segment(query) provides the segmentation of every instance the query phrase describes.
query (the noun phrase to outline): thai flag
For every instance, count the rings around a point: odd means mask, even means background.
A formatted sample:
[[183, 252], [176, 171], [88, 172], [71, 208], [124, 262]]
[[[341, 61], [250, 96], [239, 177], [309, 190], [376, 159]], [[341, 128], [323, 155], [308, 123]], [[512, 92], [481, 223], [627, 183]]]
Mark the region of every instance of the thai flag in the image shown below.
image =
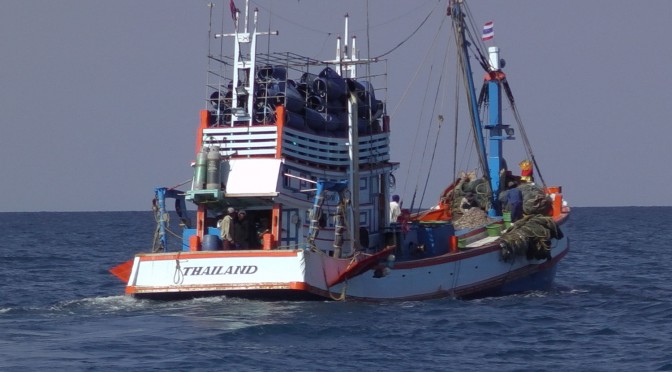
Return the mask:
[[494, 35], [493, 21], [488, 21], [490, 22], [486, 22], [483, 28], [482, 40], [485, 41], [493, 39]]

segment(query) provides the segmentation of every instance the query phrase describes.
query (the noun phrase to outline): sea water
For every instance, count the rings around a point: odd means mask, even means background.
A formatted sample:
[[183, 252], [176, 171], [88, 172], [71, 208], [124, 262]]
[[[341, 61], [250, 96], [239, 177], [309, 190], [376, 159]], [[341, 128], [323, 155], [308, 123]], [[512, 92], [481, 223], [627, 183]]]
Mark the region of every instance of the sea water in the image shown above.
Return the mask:
[[450, 299], [416, 302], [365, 303], [349, 302], [262, 302], [221, 297], [171, 302], [137, 300], [123, 295], [124, 285], [106, 270], [151, 247], [155, 220], [149, 212], [53, 213], [0, 213], [3, 236], [0, 242], [0, 370], [14, 371], [49, 370], [77, 370], [330, 371], [334, 370], [401, 371], [643, 371], [672, 370], [672, 207], [634, 208], [575, 208], [563, 231], [570, 236], [571, 251], [559, 265], [554, 290], [467, 301]]

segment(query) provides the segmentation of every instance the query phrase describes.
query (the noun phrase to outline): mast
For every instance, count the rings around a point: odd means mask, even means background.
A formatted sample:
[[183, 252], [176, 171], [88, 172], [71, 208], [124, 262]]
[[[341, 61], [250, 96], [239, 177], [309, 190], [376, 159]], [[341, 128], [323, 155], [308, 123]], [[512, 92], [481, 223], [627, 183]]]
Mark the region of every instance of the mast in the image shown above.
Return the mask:
[[457, 42], [460, 49], [460, 62], [463, 69], [464, 77], [467, 84], [466, 88], [469, 98], [470, 115], [476, 143], [478, 147], [479, 159], [484, 172], [484, 177], [490, 177], [489, 167], [486, 161], [487, 155], [480, 116], [478, 108], [478, 101], [475, 90], [468, 49], [469, 43], [466, 39], [466, 30], [467, 26], [465, 20], [466, 15], [463, 12], [462, 6], [463, 0], [458, 0], [451, 3], [449, 14], [451, 15], [455, 29], [454, 30]]
[[354, 91], [348, 92], [348, 133], [350, 145], [349, 150], [350, 165], [351, 169], [350, 174], [350, 188], [351, 192], [350, 201], [351, 206], [350, 211], [350, 226], [351, 252], [359, 250], [360, 246], [360, 238], [359, 229], [360, 225], [359, 206], [359, 195], [360, 191], [359, 182], [359, 146], [358, 125], [357, 110], [358, 112], [357, 97]]
[[[352, 207], [349, 210], [351, 253], [360, 249], [360, 234], [359, 195], [359, 144], [358, 121], [358, 106], [356, 93], [348, 88], [347, 115], [348, 113], [348, 130], [350, 167], [350, 185], [351, 189], [350, 202]], [[344, 73], [354, 80], [357, 76], [356, 65], [355, 37], [353, 35], [350, 53], [350, 57], [348, 57], [348, 25], [349, 15], [346, 13], [345, 18], [344, 49], [340, 60], [352, 63], [346, 64]]]
[[[349, 87], [347, 94], [348, 98], [347, 102], [348, 124], [348, 141], [349, 169], [350, 207], [348, 211], [348, 233], [350, 241], [350, 253], [360, 249], [360, 234], [359, 230], [360, 224], [359, 209], [359, 145], [358, 122], [357, 113], [358, 109], [357, 96], [355, 91]], [[370, 59], [364, 59], [360, 60], [357, 56], [355, 47], [356, 39], [353, 35], [350, 46], [348, 48], [349, 30], [349, 15], [345, 13], [344, 20], [344, 31], [343, 46], [341, 46], [341, 38], [337, 37], [336, 58], [332, 61], [326, 61], [324, 62], [336, 64], [336, 71], [342, 76], [347, 77], [353, 80], [357, 78], [357, 64], [362, 63], [369, 63]]]
[[489, 122], [485, 128], [489, 130], [489, 144], [488, 163], [490, 171], [490, 182], [492, 194], [493, 206], [488, 212], [490, 216], [497, 216], [501, 211], [501, 207], [498, 202], [498, 195], [505, 185], [500, 185], [500, 172], [505, 168], [502, 153], [502, 141], [505, 139], [512, 139], [513, 129], [506, 125], [502, 124], [502, 95], [501, 86], [506, 77], [501, 68], [499, 56], [499, 47], [493, 46], [488, 49], [489, 53], [489, 67], [490, 71], [485, 75], [488, 89], [489, 115]]
[[[479, 109], [469, 57], [469, 43], [466, 39], [466, 22], [462, 7], [463, 0], [452, 1], [449, 12], [456, 26], [455, 32], [458, 44], [461, 49], [460, 58], [465, 76], [469, 98], [470, 114], [479, 154], [479, 159], [483, 167], [484, 175], [488, 180], [491, 192], [488, 216], [498, 216], [501, 211], [498, 198], [499, 192], [504, 188], [500, 184], [500, 174], [503, 168], [502, 140], [507, 139], [513, 139], [513, 130], [507, 125], [502, 124], [501, 84], [507, 79], [501, 69], [498, 47], [493, 46], [488, 49], [490, 60], [486, 62], [484, 57], [480, 54], [482, 67], [487, 69], [485, 79], [487, 83], [487, 101], [489, 105], [488, 111], [489, 121], [484, 127], [479, 114]], [[483, 128], [488, 130], [488, 148], [486, 151]]]

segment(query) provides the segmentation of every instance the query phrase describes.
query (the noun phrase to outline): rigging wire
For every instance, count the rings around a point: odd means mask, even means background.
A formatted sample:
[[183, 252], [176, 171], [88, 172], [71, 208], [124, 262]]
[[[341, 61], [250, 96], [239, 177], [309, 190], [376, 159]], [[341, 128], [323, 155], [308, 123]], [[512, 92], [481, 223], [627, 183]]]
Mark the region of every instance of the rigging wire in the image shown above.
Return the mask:
[[[412, 198], [411, 203], [411, 209], [412, 211], [417, 193], [419, 182], [419, 177], [416, 181]], [[430, 66], [430, 71], [427, 77], [428, 81], [426, 85], [428, 87], [431, 80], [433, 66], [434, 65]], [[427, 147], [425, 146], [423, 149], [422, 155], [420, 159], [420, 168], [423, 162]], [[423, 122], [424, 110], [421, 110], [421, 114], [418, 120], [419, 121], [419, 125]], [[420, 131], [416, 131], [416, 136], [414, 142], [413, 149], [414, 151]], [[425, 92], [423, 97], [422, 102], [425, 102], [426, 100], [429, 89], [425, 89]], [[411, 167], [409, 166], [407, 175], [406, 179], [409, 180], [411, 179], [410, 175]], [[426, 144], [429, 140], [430, 127], [427, 131], [427, 138], [425, 141]], [[404, 194], [405, 192], [405, 186], [404, 188]], [[431, 123], [431, 116], [430, 121]]]
[[407, 42], [411, 37], [415, 35], [426, 22], [432, 14], [436, 9], [438, 5], [432, 9], [418, 27], [408, 36], [394, 47], [390, 50], [376, 57], [374, 57], [374, 59], [378, 59], [383, 57], [393, 52]]
[[[526, 154], [532, 162], [537, 172], [537, 175], [545, 189], [546, 185], [535, 157], [532, 151], [531, 144], [528, 138], [519, 113], [515, 104], [514, 98], [507, 80], [505, 79], [503, 83], [513, 114], [521, 135]], [[477, 30], [473, 22], [473, 18], [466, 2], [464, 5], [466, 17], [470, 22], [470, 27], [467, 27], [465, 31], [468, 35], [471, 42], [469, 44], [470, 48], [475, 51], [475, 55], [477, 55], [479, 64], [487, 72], [489, 69], [489, 62], [482, 52], [482, 50], [485, 50], [485, 45], [480, 37], [474, 37], [475, 32], [471, 30]]]
[[[413, 76], [410, 80], [399, 101], [392, 111], [390, 115], [394, 117], [396, 112], [399, 108], [409, 92], [412, 85], [415, 81], [424, 64], [427, 60], [429, 56], [433, 49], [429, 47], [421, 63], [417, 67]], [[434, 43], [431, 44], [434, 45]]]
[[460, 88], [458, 83], [459, 79], [459, 72], [456, 68], [455, 83], [455, 97], [454, 120], [454, 132], [453, 155], [453, 167], [452, 178], [454, 181], [457, 177], [457, 152], [458, 139], [459, 115], [459, 107], [460, 97], [459, 90]]
[[517, 108], [515, 102], [513, 95], [507, 80], [504, 80], [504, 86], [505, 90], [510, 103], [511, 108], [522, 138], [526, 153], [533, 163], [543, 187], [546, 188], [546, 184], [544, 180], [537, 162], [532, 151], [531, 143], [530, 143], [528, 138], [519, 113]]
[[[444, 119], [442, 115], [439, 115], [438, 119], [439, 121], [437, 130], [434, 138], [435, 140], [434, 146], [431, 155], [431, 157], [427, 171], [427, 176], [424, 185], [419, 204], [421, 208], [424, 200], [429, 182], [429, 179], [435, 158], [440, 136], [441, 129]], [[442, 64], [443, 68], [440, 74], [437, 86], [434, 103], [432, 109], [432, 113], [430, 117], [430, 121], [434, 120], [440, 92], [444, 75], [447, 69], [447, 62], [449, 50], [450, 49], [446, 48]], [[427, 133], [428, 137], [424, 144], [428, 144], [431, 127], [431, 124]], [[442, 22], [436, 35], [440, 34], [444, 22]], [[415, 197], [414, 193], [411, 209], [413, 209]], [[445, 90], [443, 95], [444, 99], [441, 102], [445, 101]], [[423, 163], [424, 161], [424, 152], [423, 150]], [[425, 150], [428, 148], [425, 145]]]
[[320, 49], [317, 53], [313, 54], [312, 59], [319, 59], [319, 57], [325, 49], [326, 46], [328, 42], [332, 35], [332, 33], [328, 33], [328, 34], [324, 36], [324, 41], [323, 39], [322, 45]]
[[[271, 23], [272, 17], [268, 17], [268, 30], [267, 30], [269, 37], [268, 36], [267, 47], [267, 59], [270, 55], [270, 45], [272, 41], [270, 40], [272, 40], [270, 36], [271, 34]], [[271, 2], [271, 10], [269, 10], [269, 12], [273, 12], [272, 11], [273, 2]]]
[[[469, 79], [467, 70], [466, 65], [469, 62], [465, 60], [466, 57], [462, 51], [458, 51], [458, 62], [460, 66], [459, 70], [462, 72], [463, 84], [467, 98], [470, 94], [469, 89]], [[470, 109], [469, 112], [471, 119], [472, 123], [475, 123], [475, 124], [471, 126], [472, 128], [471, 132], [473, 135], [474, 144], [478, 145], [478, 139], [477, 134], [474, 127], [477, 125], [480, 127], [480, 123], [477, 123], [476, 124], [477, 118], [476, 119], [473, 109]], [[485, 177], [490, 177], [486, 173], [486, 159], [484, 159], [484, 155], [479, 151], [478, 153], [480, 165]], [[460, 33], [459, 26], [455, 23], [453, 23], [453, 28], [458, 44], [467, 42], [464, 40], [459, 40], [462, 39], [457, 36], [461, 34]]]
[[[395, 22], [401, 19], [408, 20], [409, 16], [412, 16], [413, 14], [422, 11], [421, 7], [415, 6], [415, 2], [411, 10], [399, 9], [402, 13], [397, 16], [389, 19], [377, 24], [373, 25], [373, 28], [376, 29], [387, 25]], [[361, 29], [354, 29], [353, 32], [361, 31]]]
[[[366, 70], [366, 75], [367, 79], [371, 80], [371, 60], [369, 59], [370, 55], [370, 28], [369, 5], [369, 0], [366, 0], [365, 7], [366, 5]], [[368, 96], [368, 107], [373, 107], [373, 98], [370, 93]], [[371, 122], [371, 116], [373, 113], [368, 109], [368, 118]], [[374, 151], [376, 159], [380, 155], [376, 148], [376, 151]], [[369, 137], [369, 144], [371, 144], [373, 140], [372, 134]], [[372, 155], [369, 159], [370, 165], [374, 160]], [[372, 92], [375, 93], [375, 89], [372, 88]], [[386, 192], [389, 192], [389, 188], [387, 188]]]
[[[423, 191], [421, 195], [419, 206], [422, 207], [422, 203], [424, 199], [429, 182], [429, 178], [431, 174], [432, 167], [434, 162], [440, 135], [442, 125], [444, 120], [443, 116], [439, 115], [438, 121], [438, 128], [435, 137], [435, 141], [433, 150], [428, 169]], [[441, 86], [441, 82], [443, 78], [443, 71], [440, 76], [435, 99], [434, 106], [432, 110], [432, 118], [434, 118], [434, 115]], [[447, 59], [447, 52], [444, 57], [444, 66]]]
[[[412, 78], [406, 88], [401, 98], [393, 110], [391, 115], [394, 116], [397, 110], [405, 99], [413, 83], [416, 79], [422, 67], [428, 60], [431, 52], [435, 50], [434, 46], [437, 44], [441, 30], [445, 22], [445, 17], [444, 17], [431, 44], [431, 46], [427, 51], [422, 61], [418, 66]], [[412, 153], [415, 153], [415, 151], [420, 131], [416, 131], [416, 135], [413, 144], [412, 149]], [[411, 167], [408, 168], [409, 175], [407, 175], [406, 180], [404, 184], [403, 193], [405, 193], [406, 188], [407, 184], [410, 179], [410, 171]], [[432, 68], [430, 65], [430, 73], [428, 76], [428, 82], [431, 75]], [[426, 88], [425, 93], [425, 98], [428, 90]], [[447, 44], [450, 45], [450, 39]], [[425, 99], [423, 98], [422, 102], [425, 102]], [[429, 82], [428, 84], [425, 86], [429, 86]], [[422, 109], [421, 112], [425, 112]], [[422, 122], [420, 119], [420, 123]], [[417, 184], [416, 189], [417, 191]]]
[[489, 68], [489, 64], [488, 59], [483, 55], [482, 51], [486, 49], [485, 44], [481, 37], [479, 37], [479, 33], [474, 30], [479, 30], [474, 23], [474, 19], [468, 6], [469, 5], [465, 3], [463, 4], [464, 12], [466, 15], [466, 20], [469, 21], [469, 25], [465, 29], [466, 35], [467, 33], [469, 41], [468, 46], [474, 51], [473, 55], [478, 57], [478, 61], [482, 68], [487, 72]]
[[305, 24], [299, 23], [292, 20], [277, 13], [255, 1], [251, 1], [251, 3], [262, 9], [266, 10], [270, 16], [273, 16], [283, 20], [286, 22], [295, 26], [311, 32], [326, 35], [331, 37], [332, 33], [323, 31], [325, 30], [316, 29], [305, 26]]

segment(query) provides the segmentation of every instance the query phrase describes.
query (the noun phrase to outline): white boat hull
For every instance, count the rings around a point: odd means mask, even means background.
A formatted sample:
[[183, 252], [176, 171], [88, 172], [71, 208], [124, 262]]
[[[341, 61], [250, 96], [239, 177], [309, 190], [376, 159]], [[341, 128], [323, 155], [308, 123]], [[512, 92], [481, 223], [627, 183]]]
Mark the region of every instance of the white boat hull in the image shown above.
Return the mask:
[[521, 256], [510, 262], [503, 262], [497, 241], [479, 247], [429, 258], [386, 264], [390, 251], [381, 252], [375, 256], [362, 255], [354, 259], [337, 259], [320, 252], [300, 249], [282, 250], [215, 251], [139, 254], [135, 257], [125, 293], [138, 297], [164, 299], [213, 295], [226, 295], [255, 298], [306, 299], [343, 299], [368, 301], [413, 300], [447, 297], [467, 297], [547, 288], [553, 281], [556, 265], [569, 250], [568, 237], [553, 241], [550, 260], [528, 260]]

